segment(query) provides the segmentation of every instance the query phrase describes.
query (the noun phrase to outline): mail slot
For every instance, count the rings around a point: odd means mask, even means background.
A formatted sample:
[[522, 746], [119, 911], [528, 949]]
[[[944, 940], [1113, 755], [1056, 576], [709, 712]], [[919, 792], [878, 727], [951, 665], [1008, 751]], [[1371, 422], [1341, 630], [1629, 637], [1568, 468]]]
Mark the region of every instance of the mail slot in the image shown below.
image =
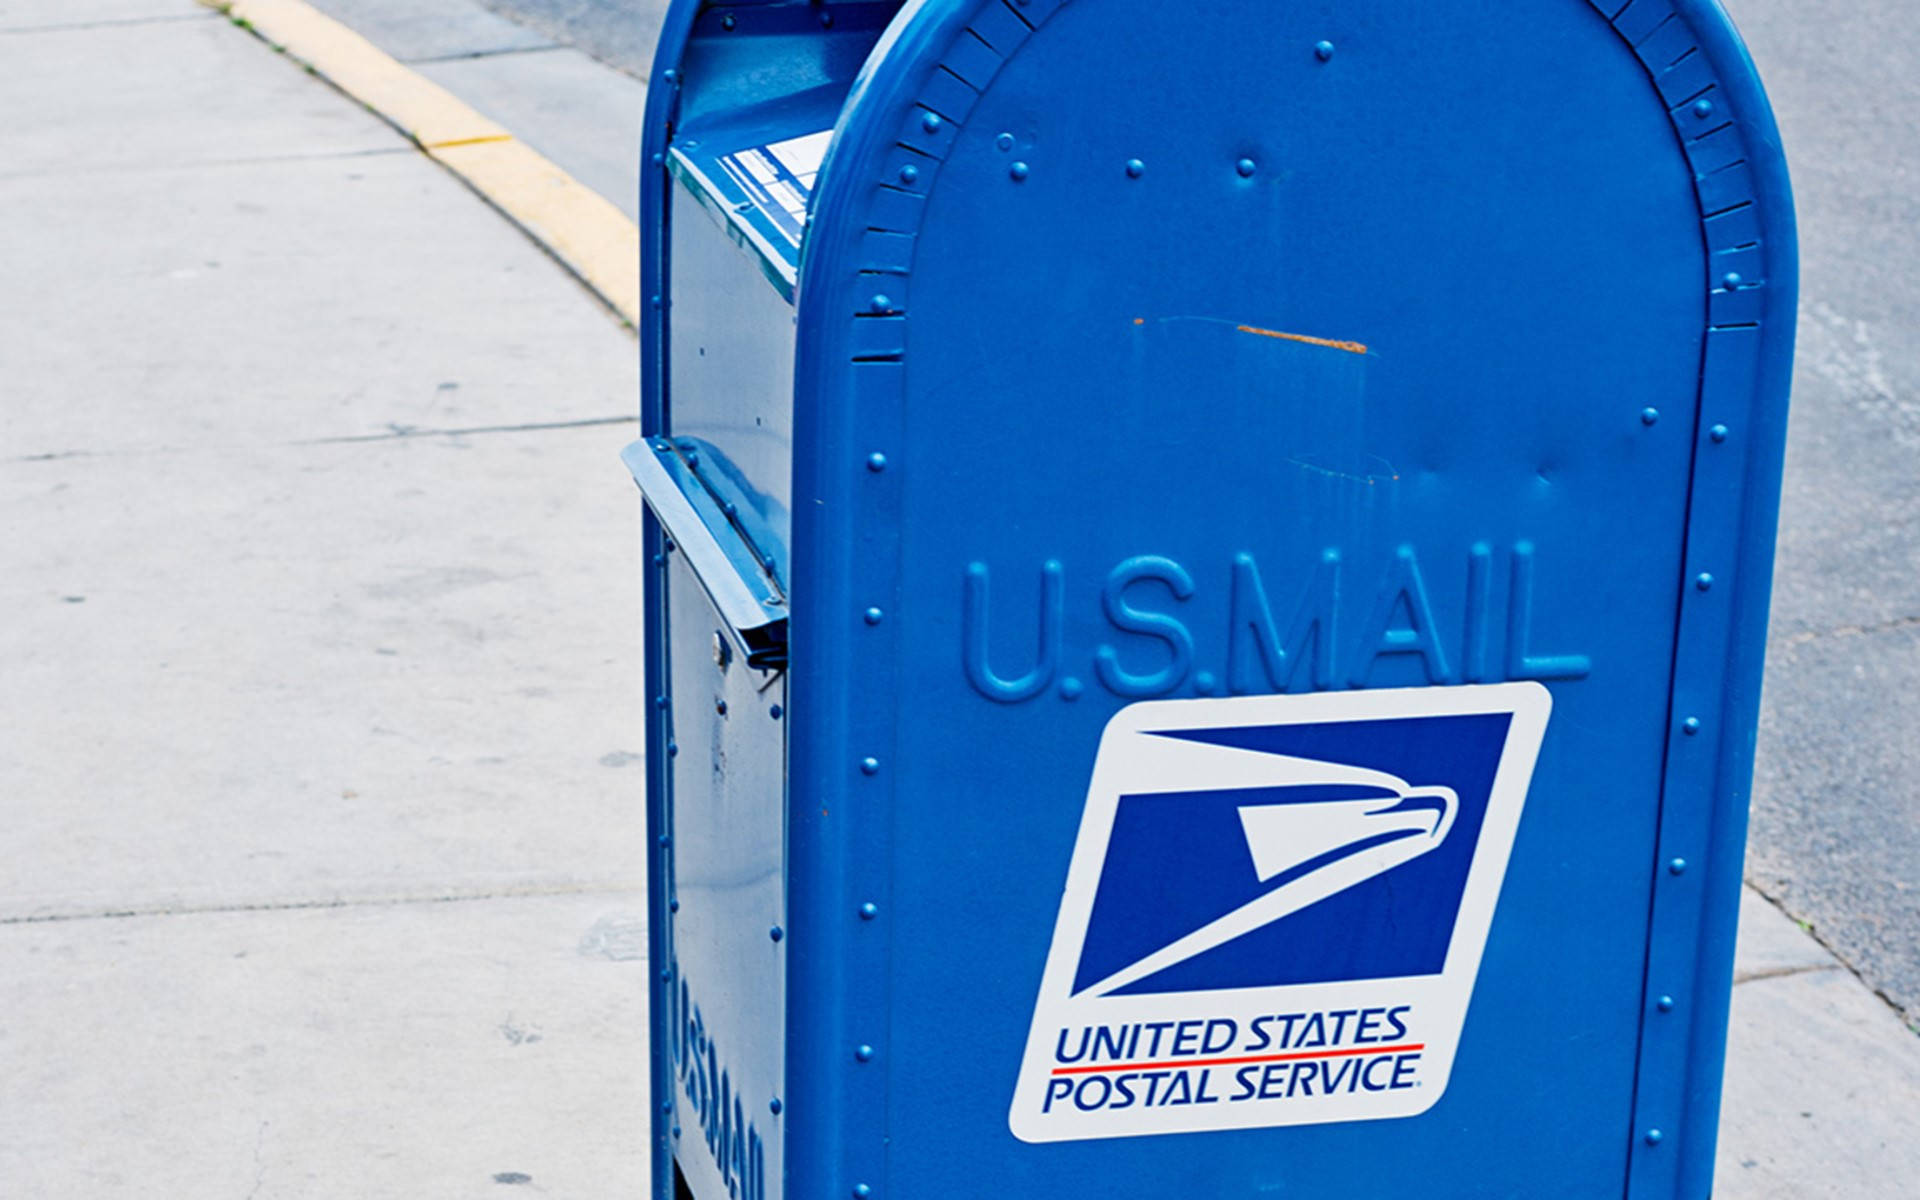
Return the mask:
[[1772, 116], [1745, 50], [1713, 0], [1545, 0], [1524, 4], [951, 0], [706, 4], [673, 4], [648, 88], [643, 179], [642, 432], [625, 457], [644, 496], [654, 1195], [710, 1200], [1141, 1196], [1704, 1197], [1709, 1193], [1792, 346], [1797, 262], [1790, 196]]

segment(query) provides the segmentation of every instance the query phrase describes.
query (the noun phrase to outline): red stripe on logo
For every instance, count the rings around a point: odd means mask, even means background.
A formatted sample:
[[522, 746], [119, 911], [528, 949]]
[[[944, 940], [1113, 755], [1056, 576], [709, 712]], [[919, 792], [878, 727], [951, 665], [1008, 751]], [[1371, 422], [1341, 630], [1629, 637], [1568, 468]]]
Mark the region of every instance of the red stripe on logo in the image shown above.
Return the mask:
[[1054, 1068], [1050, 1074], [1058, 1076], [1129, 1070], [1144, 1070], [1253, 1064], [1424, 1051], [1424, 1044], [1402, 1044], [1389, 1046], [1311, 1051], [1241, 1057], [1112, 1064]]

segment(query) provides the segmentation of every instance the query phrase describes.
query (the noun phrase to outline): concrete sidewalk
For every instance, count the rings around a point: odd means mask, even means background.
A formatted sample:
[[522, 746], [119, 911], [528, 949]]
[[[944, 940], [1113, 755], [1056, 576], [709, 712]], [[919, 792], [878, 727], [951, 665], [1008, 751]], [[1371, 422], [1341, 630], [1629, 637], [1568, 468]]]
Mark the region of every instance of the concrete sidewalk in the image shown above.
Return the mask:
[[[8, 830], [0, 916], [0, 1193], [28, 1196], [461, 1197], [517, 1186], [564, 1198], [646, 1195], [636, 505], [614, 454], [633, 434], [634, 344], [599, 304], [525, 238], [375, 118], [190, 0], [78, 0], [57, 6], [0, 2], [0, 104], [13, 114], [0, 167], [0, 262], [13, 286], [0, 291], [0, 518], [6, 529], [0, 634], [0, 827]], [[1906, 1198], [1920, 1172], [1920, 1044], [1881, 1001], [1782, 913], [1750, 893], [1744, 911], [1718, 1193], [1725, 1200]], [[476, 18], [459, 40], [437, 26], [417, 58], [488, 44], [546, 54], [514, 26]], [[468, 63], [435, 76], [456, 91], [505, 68]], [[632, 80], [575, 81], [586, 92], [633, 95]], [[489, 84], [463, 96], [512, 128], [515, 114], [488, 106]]]
[[645, 1194], [641, 783], [638, 763], [637, 506], [615, 455], [633, 435], [634, 342], [572, 278], [381, 122], [191, 0], [0, 4], [0, 109], [11, 114], [0, 164], [0, 359], [7, 371], [0, 421], [0, 654], [8, 683], [0, 698], [0, 1194], [27, 1198], [487, 1196], [518, 1180], [555, 1197]]

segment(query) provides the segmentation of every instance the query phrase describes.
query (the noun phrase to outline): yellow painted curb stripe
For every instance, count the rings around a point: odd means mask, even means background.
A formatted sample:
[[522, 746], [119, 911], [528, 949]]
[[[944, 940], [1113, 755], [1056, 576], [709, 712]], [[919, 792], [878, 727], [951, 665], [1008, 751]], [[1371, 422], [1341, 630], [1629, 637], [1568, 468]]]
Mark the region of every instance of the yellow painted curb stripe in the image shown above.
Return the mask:
[[425, 153], [448, 168], [551, 253], [622, 317], [636, 326], [639, 319], [639, 229], [617, 207], [448, 92], [399, 63], [352, 30], [298, 0], [239, 0], [230, 4], [213, 3], [383, 118], [412, 140]]

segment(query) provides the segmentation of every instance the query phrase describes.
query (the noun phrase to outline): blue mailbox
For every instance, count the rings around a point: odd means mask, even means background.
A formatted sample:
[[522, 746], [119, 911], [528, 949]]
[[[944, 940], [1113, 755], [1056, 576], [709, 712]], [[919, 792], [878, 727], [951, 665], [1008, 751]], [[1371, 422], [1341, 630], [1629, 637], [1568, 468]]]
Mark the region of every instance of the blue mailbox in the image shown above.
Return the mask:
[[964, 1200], [969, 1197], [1706, 1197], [1710, 1184], [1795, 313], [1795, 230], [1779, 139], [1751, 63], [1714, 0], [1266, 3], [1255, 0], [863, 0], [677, 4], [667, 17], [645, 126], [642, 438], [625, 455], [648, 508], [646, 626], [655, 1194], [707, 1200]]

